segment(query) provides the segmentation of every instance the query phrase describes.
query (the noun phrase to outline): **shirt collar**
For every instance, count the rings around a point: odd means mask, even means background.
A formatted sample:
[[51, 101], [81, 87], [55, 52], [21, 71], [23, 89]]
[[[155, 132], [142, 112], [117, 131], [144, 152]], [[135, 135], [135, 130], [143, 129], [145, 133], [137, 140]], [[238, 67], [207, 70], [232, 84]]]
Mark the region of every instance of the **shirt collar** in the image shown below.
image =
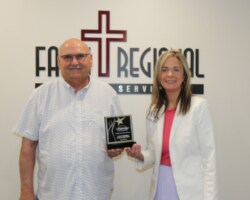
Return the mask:
[[[72, 86], [67, 83], [61, 76], [60, 79], [60, 80], [66, 89], [67, 89], [74, 92], [75, 90]], [[89, 81], [87, 85], [82, 88], [82, 89], [78, 91], [78, 93], [88, 90], [89, 86], [90, 87], [92, 80], [91, 82], [92, 79], [89, 75]]]

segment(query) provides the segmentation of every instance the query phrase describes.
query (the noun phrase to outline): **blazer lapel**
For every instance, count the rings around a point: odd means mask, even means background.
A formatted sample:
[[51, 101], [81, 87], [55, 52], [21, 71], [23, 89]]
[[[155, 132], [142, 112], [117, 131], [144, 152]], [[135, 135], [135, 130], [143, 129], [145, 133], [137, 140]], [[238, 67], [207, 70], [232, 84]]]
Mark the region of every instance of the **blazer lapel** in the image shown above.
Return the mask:
[[161, 106], [163, 107], [161, 108], [159, 114], [160, 112], [159, 120], [158, 118], [157, 125], [157, 136], [156, 140], [157, 140], [156, 144], [158, 144], [156, 148], [157, 152], [156, 151], [157, 159], [158, 160], [160, 160], [162, 151], [162, 147], [163, 133], [164, 124], [164, 120], [165, 114], [164, 116], [165, 106]]
[[176, 133], [180, 123], [182, 121], [183, 117], [180, 113], [179, 115], [179, 111], [180, 107], [179, 109], [179, 104], [178, 104], [175, 115], [173, 121], [171, 129], [170, 138], [170, 142], [171, 142], [173, 138]]

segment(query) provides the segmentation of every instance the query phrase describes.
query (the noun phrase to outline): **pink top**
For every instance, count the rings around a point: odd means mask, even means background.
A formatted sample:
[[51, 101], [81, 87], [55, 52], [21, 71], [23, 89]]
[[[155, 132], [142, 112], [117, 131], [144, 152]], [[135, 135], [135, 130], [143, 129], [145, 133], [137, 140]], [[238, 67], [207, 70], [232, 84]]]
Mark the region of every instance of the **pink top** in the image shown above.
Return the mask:
[[169, 110], [166, 110], [165, 112], [164, 127], [163, 134], [162, 147], [161, 164], [164, 165], [171, 166], [171, 162], [169, 150], [169, 143], [170, 135], [172, 124], [176, 110], [177, 109], [173, 109]]

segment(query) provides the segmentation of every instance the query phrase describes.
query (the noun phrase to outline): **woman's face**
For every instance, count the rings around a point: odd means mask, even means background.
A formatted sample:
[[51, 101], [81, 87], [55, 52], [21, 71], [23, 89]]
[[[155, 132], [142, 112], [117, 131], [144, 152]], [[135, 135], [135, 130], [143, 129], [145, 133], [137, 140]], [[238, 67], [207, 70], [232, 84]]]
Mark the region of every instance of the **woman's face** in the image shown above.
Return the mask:
[[179, 61], [176, 57], [172, 56], [167, 58], [162, 67], [160, 73], [160, 82], [165, 91], [168, 95], [172, 94], [176, 94], [177, 95], [180, 93], [182, 85], [183, 79], [184, 81], [183, 69]]

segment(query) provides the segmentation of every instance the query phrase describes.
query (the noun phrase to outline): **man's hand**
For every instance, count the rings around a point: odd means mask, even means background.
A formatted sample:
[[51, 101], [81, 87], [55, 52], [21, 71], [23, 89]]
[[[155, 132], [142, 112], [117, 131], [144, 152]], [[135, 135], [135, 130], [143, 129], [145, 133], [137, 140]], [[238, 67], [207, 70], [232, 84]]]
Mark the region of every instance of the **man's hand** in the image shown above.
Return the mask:
[[116, 149], [108, 149], [107, 152], [108, 156], [112, 158], [117, 156], [121, 155], [121, 153], [125, 150], [123, 149], [118, 148]]

